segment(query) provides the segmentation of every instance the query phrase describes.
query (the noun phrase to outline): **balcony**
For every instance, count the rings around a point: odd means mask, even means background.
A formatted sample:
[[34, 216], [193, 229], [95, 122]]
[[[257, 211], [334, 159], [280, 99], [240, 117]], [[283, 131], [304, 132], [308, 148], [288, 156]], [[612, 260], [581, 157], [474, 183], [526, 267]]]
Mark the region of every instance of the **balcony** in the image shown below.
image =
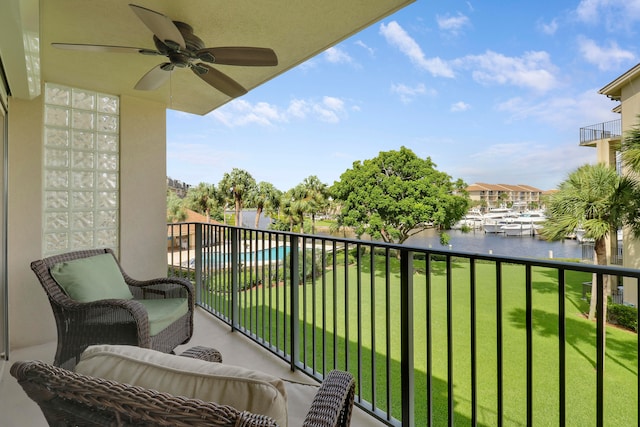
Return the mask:
[[[307, 235], [195, 223], [169, 225], [168, 261], [170, 273], [189, 277], [196, 285], [198, 308], [195, 336], [190, 344], [217, 347], [229, 363], [257, 368], [277, 375], [305, 381], [318, 381], [331, 369], [349, 370], [357, 378], [356, 414], [352, 425], [417, 425], [638, 425], [638, 339], [635, 333], [606, 325], [601, 315], [592, 323], [578, 314], [588, 309], [588, 301], [583, 300], [583, 283], [594, 280], [600, 290], [610, 280], [628, 287], [637, 286], [640, 271], [618, 267], [476, 254]], [[13, 417], [39, 413], [28, 401], [19, 404], [3, 396], [23, 395], [16, 391], [9, 393], [5, 368], [1, 400]], [[40, 353], [51, 358], [55, 343]], [[599, 297], [597, 311], [602, 314], [605, 302]]]
[[621, 119], [615, 120], [580, 128], [580, 146], [595, 146], [596, 142], [603, 139], [620, 141], [622, 135], [621, 126]]

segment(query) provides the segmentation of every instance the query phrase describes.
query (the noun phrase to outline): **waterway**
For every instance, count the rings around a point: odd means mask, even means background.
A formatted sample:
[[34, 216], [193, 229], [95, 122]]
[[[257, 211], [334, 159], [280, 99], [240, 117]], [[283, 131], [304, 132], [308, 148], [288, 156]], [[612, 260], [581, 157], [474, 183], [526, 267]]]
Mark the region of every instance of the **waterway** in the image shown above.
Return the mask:
[[[487, 254], [491, 253], [495, 255], [536, 258], [582, 258], [582, 247], [579, 242], [569, 239], [553, 242], [543, 240], [536, 236], [507, 236], [502, 233], [485, 233], [482, 229], [465, 233], [459, 230], [449, 230], [446, 232], [450, 237], [449, 245], [451, 250]], [[444, 248], [440, 243], [440, 237], [437, 231], [433, 229], [429, 229], [410, 237], [406, 244], [421, 247], [434, 248]]]
[[[449, 230], [445, 232], [450, 236], [450, 250], [504, 256], [539, 258], [582, 258], [582, 248], [579, 242], [570, 239], [554, 242], [545, 241], [536, 236], [507, 236], [502, 233], [486, 233], [482, 230], [476, 230], [465, 233], [459, 230]], [[446, 248], [441, 245], [438, 231], [434, 229], [428, 229], [409, 238], [406, 244], [419, 247], [439, 249]], [[250, 228], [254, 226], [255, 211], [243, 210], [243, 225]], [[261, 216], [259, 228], [267, 229], [271, 221], [268, 217]], [[342, 231], [331, 235], [335, 237], [346, 237], [353, 238], [354, 236]], [[318, 230], [318, 234], [329, 235], [325, 230]]]

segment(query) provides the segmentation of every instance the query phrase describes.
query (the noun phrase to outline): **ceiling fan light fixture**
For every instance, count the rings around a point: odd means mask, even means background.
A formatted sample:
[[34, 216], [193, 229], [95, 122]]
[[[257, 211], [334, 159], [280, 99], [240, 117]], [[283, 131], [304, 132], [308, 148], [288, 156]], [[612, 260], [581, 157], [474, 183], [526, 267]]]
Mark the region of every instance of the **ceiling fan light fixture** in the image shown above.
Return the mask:
[[198, 53], [198, 55], [197, 55], [200, 60], [211, 63], [215, 63], [216, 61], [216, 59], [214, 55], [209, 52], [205, 51], [206, 52]]
[[197, 73], [199, 75], [203, 75], [207, 73], [208, 72], [208, 68], [205, 67], [198, 64], [193, 64], [192, 67], [193, 71]]

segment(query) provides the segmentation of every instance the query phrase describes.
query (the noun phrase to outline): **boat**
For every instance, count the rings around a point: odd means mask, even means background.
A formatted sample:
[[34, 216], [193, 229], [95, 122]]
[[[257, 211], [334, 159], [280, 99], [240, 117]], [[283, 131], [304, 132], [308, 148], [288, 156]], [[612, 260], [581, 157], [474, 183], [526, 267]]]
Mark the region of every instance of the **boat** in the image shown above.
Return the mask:
[[502, 227], [505, 225], [510, 224], [514, 218], [518, 216], [518, 214], [512, 210], [508, 208], [500, 207], [502, 208], [493, 208], [488, 211], [484, 216], [483, 228], [486, 233], [502, 233], [503, 231]]
[[513, 223], [506, 224], [501, 227], [503, 233], [507, 236], [514, 236], [531, 235], [533, 229], [532, 224], [521, 223], [511, 222]]
[[504, 231], [502, 227], [513, 222], [511, 218], [503, 218], [501, 219], [486, 219], [483, 225], [483, 230], [484, 228], [485, 233], [501, 233]]
[[542, 226], [542, 222], [546, 221], [546, 217], [543, 212], [535, 211], [529, 211], [521, 214], [517, 217], [513, 218], [511, 222], [502, 226], [502, 231], [508, 236], [512, 236], [533, 235], [538, 233]]
[[484, 217], [480, 211], [476, 209], [471, 209], [464, 217], [464, 218], [457, 222], [451, 229], [460, 229], [465, 228], [478, 229], [482, 228], [484, 221]]

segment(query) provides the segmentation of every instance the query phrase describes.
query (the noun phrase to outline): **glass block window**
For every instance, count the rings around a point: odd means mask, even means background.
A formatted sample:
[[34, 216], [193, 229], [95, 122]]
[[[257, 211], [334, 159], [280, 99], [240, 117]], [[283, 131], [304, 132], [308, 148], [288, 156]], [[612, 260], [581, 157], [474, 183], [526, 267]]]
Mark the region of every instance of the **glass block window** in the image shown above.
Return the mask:
[[119, 206], [119, 97], [47, 83], [45, 87], [44, 121], [43, 252], [45, 256], [76, 250], [108, 247], [118, 251]]

